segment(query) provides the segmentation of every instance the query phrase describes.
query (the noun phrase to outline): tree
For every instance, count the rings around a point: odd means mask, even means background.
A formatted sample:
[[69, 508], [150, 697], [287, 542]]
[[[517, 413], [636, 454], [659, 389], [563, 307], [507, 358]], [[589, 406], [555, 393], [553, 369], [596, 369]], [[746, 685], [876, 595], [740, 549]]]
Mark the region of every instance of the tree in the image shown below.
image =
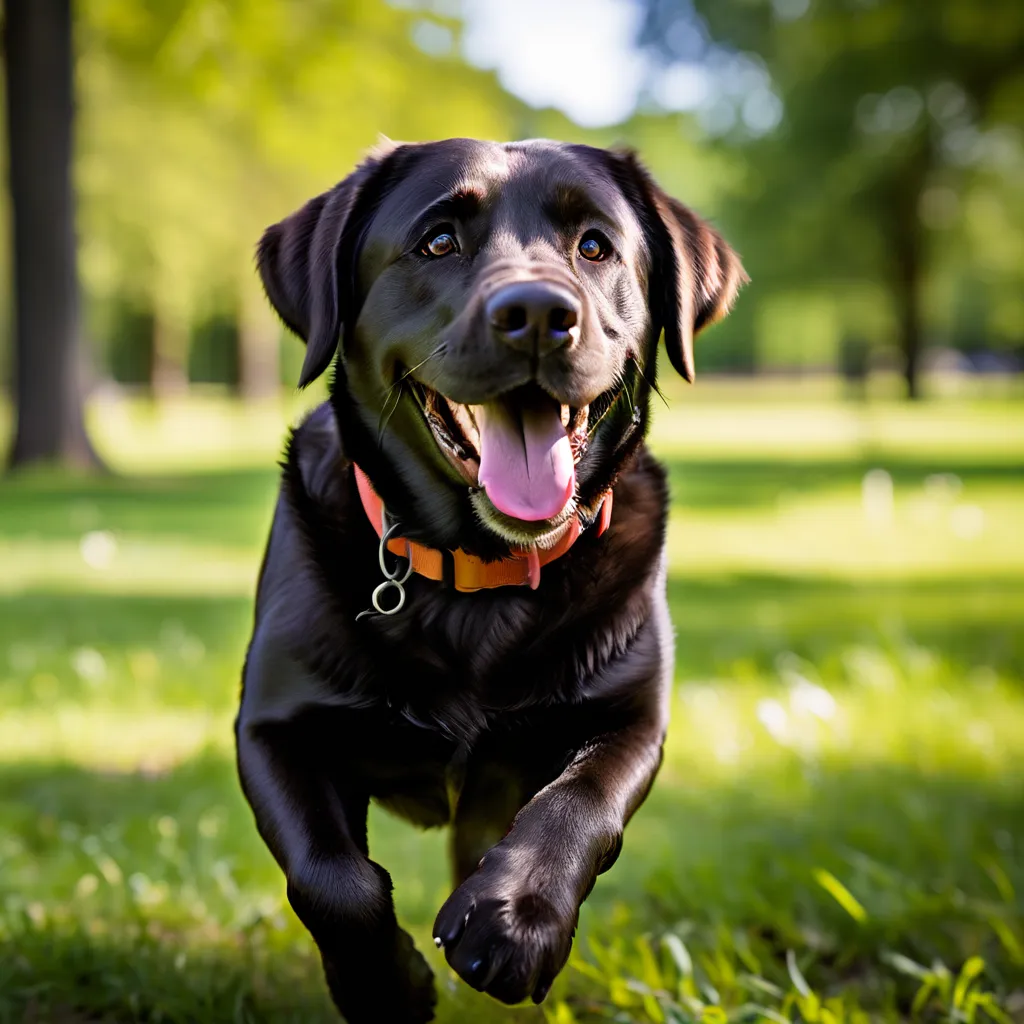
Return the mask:
[[745, 149], [749, 168], [746, 213], [750, 244], [744, 247], [755, 279], [809, 283], [869, 282], [882, 297], [902, 355], [908, 395], [917, 398], [925, 322], [923, 294], [942, 239], [934, 213], [942, 192], [965, 190], [972, 170], [986, 161], [987, 140], [1014, 123], [1021, 125], [1024, 102], [1024, 7], [1016, 0], [771, 0], [698, 0], [696, 8], [687, 0], [649, 0], [645, 40], [671, 60], [673, 40], [691, 44], [709, 34], [714, 43], [698, 45], [700, 59], [728, 72], [730, 56], [748, 55], [748, 67], [765, 69], [782, 108], [777, 127], [749, 118], [742, 89], [733, 94], [742, 111], [731, 134]]
[[37, 462], [55, 462], [82, 467], [98, 463], [84, 427], [78, 287], [71, 166], [74, 107], [70, 0], [8, 0], [6, 5], [5, 52], [9, 168], [13, 234], [14, 322], [14, 399], [17, 411], [15, 440], [9, 460], [14, 466]]

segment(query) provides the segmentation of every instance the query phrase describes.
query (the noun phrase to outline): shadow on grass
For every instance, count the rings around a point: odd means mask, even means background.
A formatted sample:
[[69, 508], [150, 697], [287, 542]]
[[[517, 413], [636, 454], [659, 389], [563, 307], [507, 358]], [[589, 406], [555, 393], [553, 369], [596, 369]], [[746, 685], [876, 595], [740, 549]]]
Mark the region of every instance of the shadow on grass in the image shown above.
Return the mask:
[[[44, 1013], [77, 1012], [98, 1021], [276, 1022], [332, 1020], [313, 946], [282, 901], [283, 879], [257, 837], [229, 759], [206, 755], [159, 775], [99, 773], [57, 763], [0, 767], [0, 1022], [61, 1019]], [[587, 934], [631, 936], [686, 921], [694, 954], [714, 953], [716, 929], [744, 931], [783, 956], [787, 947], [809, 952], [828, 970], [833, 961], [847, 970], [852, 957], [877, 962], [882, 948], [956, 964], [975, 952], [987, 957], [997, 977], [1018, 975], [992, 921], [1021, 937], [1024, 861], [1014, 854], [1024, 840], [1024, 798], [1011, 780], [967, 778], [901, 765], [815, 764], [780, 750], [777, 763], [760, 764], [712, 786], [692, 784], [672, 762], [628, 831], [621, 861], [600, 880], [582, 918], [578, 950], [585, 956]], [[399, 916], [424, 948], [431, 920], [448, 892], [442, 833], [422, 834], [377, 813], [371, 822], [371, 851], [395, 878]], [[443, 987], [441, 1020], [523, 1020], [459, 987], [452, 993], [434, 949], [426, 948]], [[815, 879], [821, 869], [841, 880], [864, 909], [864, 921], [855, 921]], [[1007, 880], [1002, 895], [991, 865]]]
[[0, 648], [5, 642], [52, 647], [71, 647], [86, 645], [108, 647], [159, 646], [166, 643], [175, 626], [200, 639], [206, 651], [238, 650], [240, 641], [244, 645], [252, 621], [253, 599], [246, 596], [125, 595], [101, 593], [70, 593], [37, 590], [15, 595], [0, 595]]
[[110, 530], [114, 532], [191, 538], [201, 542], [261, 546], [269, 527], [278, 480], [278, 469], [270, 465], [261, 469], [219, 470], [202, 474], [110, 477], [78, 477], [52, 473], [36, 473], [0, 480], [0, 538], [30, 537], [75, 540], [89, 530]]
[[0, 980], [0, 1023], [18, 1024], [122, 1024], [160, 1021], [169, 1024], [302, 1024], [338, 1024], [340, 1019], [327, 996], [316, 958], [278, 949], [254, 936], [240, 936], [215, 944], [196, 936], [161, 934], [156, 928], [121, 928], [117, 936], [103, 935], [104, 921], [14, 929], [0, 946], [0, 959], [5, 963]]
[[[230, 711], [237, 703], [242, 666], [252, 622], [252, 599], [245, 597], [151, 596], [36, 591], [15, 595], [0, 595], [0, 702], [9, 707], [37, 707], [50, 701], [113, 702], [126, 707], [142, 704]], [[99, 651], [99, 666], [82, 673], [82, 650], [91, 664]]]

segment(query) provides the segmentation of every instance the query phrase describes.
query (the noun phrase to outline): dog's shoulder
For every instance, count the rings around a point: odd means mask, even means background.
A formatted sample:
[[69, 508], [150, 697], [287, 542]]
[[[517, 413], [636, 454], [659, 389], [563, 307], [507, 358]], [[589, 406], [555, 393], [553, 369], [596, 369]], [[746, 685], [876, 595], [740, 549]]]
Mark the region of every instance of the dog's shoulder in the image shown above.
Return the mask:
[[318, 504], [333, 505], [341, 501], [340, 486], [347, 478], [348, 460], [344, 454], [336, 420], [329, 402], [319, 404], [291, 433], [283, 464], [285, 480], [292, 493], [300, 493]]
[[335, 565], [345, 564], [344, 551], [349, 546], [348, 525], [352, 520], [353, 502], [349, 462], [344, 454], [334, 416], [328, 402], [314, 409], [290, 434], [282, 463], [281, 483], [257, 594], [257, 619], [273, 608], [286, 611], [285, 618], [290, 620], [295, 612], [308, 617], [311, 609], [327, 609], [331, 571]]
[[[664, 467], [650, 452], [644, 444], [640, 444], [632, 457], [619, 474], [614, 485], [614, 500], [608, 532], [604, 535], [592, 534], [588, 542], [600, 555], [596, 563], [602, 585], [599, 589], [602, 600], [613, 606], [618, 602], [611, 595], [631, 589], [637, 580], [648, 578], [655, 573], [665, 541], [669, 501], [668, 481]], [[584, 578], [591, 579], [592, 572], [587, 570]]]
[[[352, 627], [360, 600], [372, 589], [376, 559], [376, 546], [366, 542], [374, 533], [362, 513], [352, 480], [351, 463], [346, 457], [330, 404], [319, 405], [291, 432], [282, 463], [281, 483], [257, 588], [254, 631], [246, 663], [245, 686], [253, 713], [266, 714], [268, 702], [278, 709], [278, 688], [271, 690], [258, 681], [287, 675], [295, 701], [337, 699], [360, 691], [360, 682], [366, 675], [366, 667], [359, 660]], [[345, 694], [324, 682], [343, 675], [350, 680]]]
[[655, 527], [663, 527], [667, 517], [669, 498], [668, 476], [664, 465], [655, 457], [645, 443], [640, 445], [634, 457], [617, 479], [616, 491], [622, 495], [623, 503], [631, 509], [631, 514]]

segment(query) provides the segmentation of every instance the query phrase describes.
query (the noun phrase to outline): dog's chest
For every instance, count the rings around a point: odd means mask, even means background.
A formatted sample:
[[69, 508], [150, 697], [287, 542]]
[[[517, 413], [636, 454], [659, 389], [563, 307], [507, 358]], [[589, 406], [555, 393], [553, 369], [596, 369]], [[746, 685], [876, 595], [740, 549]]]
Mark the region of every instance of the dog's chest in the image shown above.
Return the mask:
[[396, 656], [407, 663], [411, 672], [428, 677], [437, 674], [458, 679], [479, 693], [488, 690], [488, 683], [497, 682], [505, 692], [515, 681], [516, 667], [524, 657], [550, 641], [541, 619], [539, 609], [510, 588], [498, 593], [460, 594], [442, 590], [430, 581], [413, 579], [410, 583], [406, 609], [399, 615], [376, 618], [372, 628]]

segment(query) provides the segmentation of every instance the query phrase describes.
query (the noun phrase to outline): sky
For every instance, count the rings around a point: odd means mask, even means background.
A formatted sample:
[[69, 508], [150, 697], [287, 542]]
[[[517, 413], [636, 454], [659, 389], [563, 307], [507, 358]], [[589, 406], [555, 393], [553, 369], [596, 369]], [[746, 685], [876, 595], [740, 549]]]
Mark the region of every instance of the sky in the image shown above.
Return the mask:
[[[692, 112], [708, 136], [725, 135], [737, 127], [753, 137], [774, 130], [783, 115], [782, 106], [764, 64], [754, 56], [735, 52], [709, 40], [702, 22], [685, 0], [679, 0], [680, 17], [670, 26], [660, 57], [635, 45], [643, 19], [642, 0], [431, 0], [435, 11], [456, 15], [463, 21], [462, 46], [464, 56], [475, 65], [496, 71], [503, 87], [535, 107], [555, 106], [583, 127], [599, 127], [621, 123], [633, 113], [639, 101], [653, 100], [663, 110]], [[807, 10], [808, 0], [771, 0], [779, 18], [799, 17]], [[435, 39], [440, 48], [451, 44], [451, 35], [441, 28], [447, 39]], [[428, 50], [433, 42], [426, 36], [419, 42]]]
[[[739, 53], [709, 39], [703, 23], [686, 0], [679, 0], [679, 15], [667, 30], [664, 48], [643, 50], [636, 45], [644, 15], [643, 0], [390, 0], [394, 5], [460, 19], [462, 55], [473, 65], [495, 71], [504, 88], [535, 107], [555, 106], [583, 127], [600, 127], [618, 124], [629, 118], [639, 104], [653, 102], [662, 110], [692, 112], [708, 136], [726, 135], [736, 127], [754, 137], [774, 130], [784, 111], [763, 61], [753, 55]], [[426, 17], [414, 23], [413, 38], [423, 51], [444, 55], [451, 51], [455, 36], [443, 23]], [[810, 0], [771, 0], [776, 15], [784, 20], [803, 16]]]
[[636, 0], [463, 0], [462, 13], [464, 20], [463, 49], [466, 57], [477, 66], [496, 70], [504, 87], [534, 106], [556, 106], [582, 126], [593, 127], [617, 123], [627, 118], [633, 110], [648, 71], [647, 59], [634, 45], [643, 12]]

